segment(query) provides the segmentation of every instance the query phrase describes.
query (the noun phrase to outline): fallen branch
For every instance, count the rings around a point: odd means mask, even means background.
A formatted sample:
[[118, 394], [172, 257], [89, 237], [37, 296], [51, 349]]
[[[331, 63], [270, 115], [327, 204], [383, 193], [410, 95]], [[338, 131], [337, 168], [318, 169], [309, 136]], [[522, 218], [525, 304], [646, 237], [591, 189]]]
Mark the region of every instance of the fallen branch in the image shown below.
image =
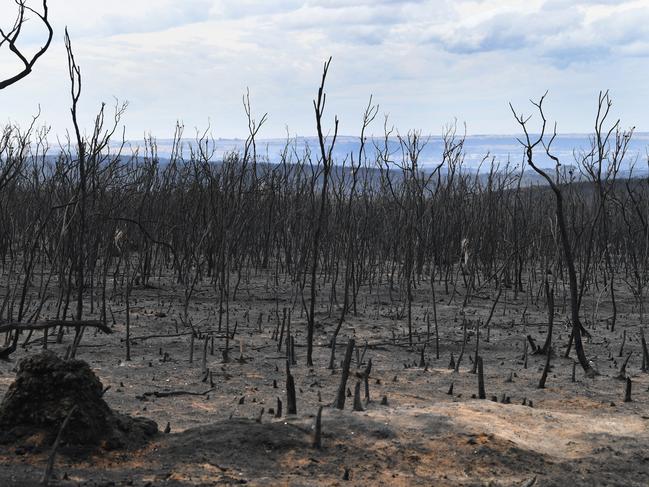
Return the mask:
[[168, 397], [172, 397], [185, 395], [198, 396], [204, 396], [216, 389], [212, 388], [202, 393], [197, 392], [185, 391], [181, 390], [177, 391], [159, 391], [145, 392], [142, 396], [152, 396], [160, 398]]
[[[160, 338], [175, 338], [192, 335], [194, 333], [190, 331], [191, 332], [186, 332], [174, 334], [161, 334], [147, 335], [131, 337], [130, 340], [131, 342], [140, 341], [144, 341], [149, 339]], [[121, 339], [121, 341], [125, 341], [125, 339]]]
[[89, 327], [96, 328], [107, 334], [112, 334], [113, 330], [103, 323], [103, 321], [95, 320], [83, 320], [79, 321], [69, 320], [46, 320], [32, 323], [8, 322], [0, 323], [0, 333], [3, 333], [17, 330], [20, 331], [31, 331], [47, 329], [61, 326], [78, 328], [83, 327]]
[[77, 410], [77, 405], [74, 405], [68, 413], [59, 430], [56, 438], [51, 450], [46, 467], [43, 477], [41, 481], [41, 485], [48, 486], [53, 471], [55, 460], [56, 454], [64, 432], [73, 414]]
[[[46, 320], [32, 323], [12, 322], [5, 322], [0, 325], [0, 333], [9, 333], [13, 331], [30, 331], [41, 330], [63, 326], [76, 328], [93, 327], [98, 329], [107, 334], [114, 333], [111, 329], [101, 321], [95, 320], [83, 320], [79, 321], [67, 320]], [[0, 359], [4, 360], [8, 360], [10, 355], [15, 352], [17, 347], [18, 337], [21, 333], [16, 333], [11, 345], [0, 350]], [[77, 341], [79, 338], [75, 338]]]

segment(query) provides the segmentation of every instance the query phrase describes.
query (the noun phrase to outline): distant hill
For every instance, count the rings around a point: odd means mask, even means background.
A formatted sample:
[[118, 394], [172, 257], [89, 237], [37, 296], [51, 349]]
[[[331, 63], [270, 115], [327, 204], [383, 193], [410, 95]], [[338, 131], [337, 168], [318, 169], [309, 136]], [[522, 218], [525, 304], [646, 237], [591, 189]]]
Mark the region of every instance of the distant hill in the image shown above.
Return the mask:
[[[465, 156], [462, 171], [466, 174], [479, 174], [479, 179], [486, 179], [492, 160], [501, 171], [508, 163], [509, 170], [519, 172], [524, 164], [524, 156], [522, 148], [515, 136], [489, 135], [467, 136], [464, 147]], [[553, 145], [553, 153], [562, 161], [562, 170], [566, 176], [571, 172], [573, 178], [579, 180], [581, 176], [575, 166], [575, 155], [589, 147], [588, 135], [565, 135], [557, 137]], [[627, 178], [633, 164], [633, 176], [640, 177], [649, 174], [647, 155], [649, 147], [649, 132], [634, 135], [618, 176], [621, 180]], [[287, 143], [286, 139], [259, 139], [256, 144], [259, 163], [274, 165], [280, 163]], [[422, 171], [431, 171], [440, 163], [443, 151], [443, 139], [438, 136], [431, 136], [420, 154], [419, 166]], [[350, 155], [357, 161], [360, 144], [358, 137], [339, 136], [333, 154], [336, 166], [349, 165]], [[303, 157], [308, 147], [315, 165], [319, 152], [318, 142], [316, 137], [300, 137], [289, 140], [288, 162], [295, 162], [297, 157]], [[214, 154], [212, 160], [216, 163], [220, 162], [229, 154], [243, 151], [245, 141], [241, 139], [213, 139]], [[157, 139], [157, 153], [160, 165], [168, 164], [173, 148], [173, 141], [169, 139]], [[545, 181], [528, 167], [525, 167], [523, 181], [525, 185], [540, 184], [544, 185]], [[380, 145], [384, 143], [383, 139], [368, 139], [366, 146], [366, 156], [369, 163], [376, 159], [376, 149], [374, 144]], [[554, 173], [554, 165], [541, 148], [535, 155], [538, 165]], [[398, 140], [394, 137], [389, 139], [389, 146], [393, 162], [401, 162], [401, 152]], [[196, 143], [193, 139], [182, 139], [181, 144], [183, 156], [187, 159]], [[125, 158], [130, 156], [135, 148], [144, 144], [138, 141], [129, 141], [122, 154]], [[52, 163], [56, 160], [57, 154], [52, 150], [47, 158]], [[378, 169], [370, 179], [378, 180]], [[446, 168], [442, 168], [442, 173], [446, 173]]]
[[[523, 149], [514, 135], [468, 135], [464, 144], [465, 156], [465, 169], [478, 169], [482, 160], [489, 154], [489, 161], [493, 160], [502, 166], [508, 162], [512, 165], [520, 165], [523, 161]], [[589, 135], [577, 135], [561, 135], [556, 138], [553, 145], [553, 153], [566, 165], [574, 165], [574, 154], [589, 148]], [[646, 155], [649, 144], [649, 133], [637, 133], [632, 138], [623, 169], [628, 169], [632, 163], [636, 164], [636, 172], [647, 173]], [[287, 143], [287, 139], [259, 139], [256, 144], [258, 155], [272, 163], [280, 162], [282, 153]], [[443, 151], [443, 139], [439, 136], [431, 136], [420, 154], [420, 167], [434, 167], [440, 162]], [[333, 154], [336, 163], [340, 164], [352, 154], [357, 158], [360, 143], [358, 137], [348, 136], [339, 136]], [[220, 161], [226, 153], [242, 151], [245, 141], [241, 139], [214, 139], [215, 159]], [[318, 143], [316, 137], [300, 137], [289, 140], [291, 147], [299, 154], [303, 153], [306, 147], [310, 148], [315, 162], [318, 152]], [[158, 156], [162, 159], [167, 158], [171, 155], [173, 141], [169, 139], [157, 139]], [[368, 160], [373, 160], [375, 155], [374, 143], [382, 145], [384, 139], [368, 139], [366, 146]], [[545, 154], [541, 147], [536, 156], [541, 167], [555, 167]], [[399, 141], [393, 136], [389, 141], [390, 150], [394, 155], [394, 159], [398, 161], [400, 157]], [[191, 139], [183, 139], [184, 154], [188, 156], [190, 148], [196, 143]], [[131, 141], [132, 146], [138, 146], [138, 141]]]

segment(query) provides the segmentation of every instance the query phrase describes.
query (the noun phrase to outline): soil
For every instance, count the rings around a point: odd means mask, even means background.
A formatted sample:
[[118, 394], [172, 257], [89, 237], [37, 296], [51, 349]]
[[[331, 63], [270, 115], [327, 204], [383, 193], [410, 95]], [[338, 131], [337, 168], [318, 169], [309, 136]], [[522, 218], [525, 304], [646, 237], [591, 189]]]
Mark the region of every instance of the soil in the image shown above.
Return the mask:
[[[275, 417], [278, 397], [286, 408], [285, 350], [273, 338], [284, 307], [291, 307], [289, 282], [278, 287], [263, 274], [241, 282], [236, 299], [229, 306], [229, 329], [237, 332], [229, 342], [228, 362], [223, 360], [225, 321], [219, 333], [218, 294], [207, 283], [196, 290], [187, 314], [196, 330], [215, 332], [214, 353], [208, 340], [204, 374], [202, 360], [205, 341], [193, 339], [193, 359], [190, 363], [190, 331], [183, 323], [183, 289], [165, 278], [134, 289], [131, 301], [132, 361], [125, 361], [125, 306], [119, 295], [110, 301], [115, 333], [106, 336], [87, 330], [76, 356], [87, 363], [107, 390], [102, 398], [113, 411], [136, 418], [149, 418], [168, 430], [145, 444], [130, 444], [130, 450], [80, 449], [70, 437], [62, 446], [56, 463], [54, 485], [118, 485], [159, 486], [229, 485], [296, 486], [312, 485], [479, 486], [649, 486], [649, 375], [641, 371], [640, 318], [620, 283], [617, 330], [608, 330], [606, 304], [585, 298], [582, 312], [592, 338], [585, 341], [586, 352], [601, 374], [587, 379], [578, 365], [572, 382], [573, 357], [563, 358], [570, 330], [559, 320], [568, 312], [559, 297], [553, 345], [555, 350], [545, 389], [537, 387], [547, 357], [529, 353], [525, 368], [524, 345], [528, 334], [541, 345], [547, 333], [546, 306], [510, 289], [503, 292], [488, 332], [481, 330], [479, 354], [484, 361], [486, 400], [478, 400], [478, 376], [472, 373], [475, 342], [474, 323], [486, 320], [493, 303], [486, 290], [463, 306], [461, 292], [453, 298], [438, 286], [439, 360], [436, 356], [434, 327], [421, 364], [421, 350], [427, 338], [426, 312], [431, 310], [430, 283], [422, 283], [415, 293], [413, 345], [408, 345], [405, 317], [388, 295], [359, 295], [357, 314], [350, 313], [338, 339], [335, 371], [329, 370], [329, 341], [339, 310], [324, 303], [318, 308], [313, 367], [306, 367], [306, 320], [296, 305], [291, 322], [297, 364], [290, 366], [297, 390], [297, 415]], [[48, 440], [22, 436], [0, 446], [0, 486], [32, 486], [41, 478], [49, 453]], [[371, 357], [370, 402], [363, 400], [364, 412], [352, 412], [353, 397], [347, 398], [344, 412], [331, 407], [340, 381], [340, 366], [348, 337], [354, 337], [358, 346], [347, 387], [352, 390]], [[42, 338], [35, 336], [11, 356], [11, 363], [0, 362], [0, 395], [10, 397], [10, 385], [26, 366], [16, 364], [41, 352]], [[617, 377], [623, 358], [619, 355], [624, 330], [627, 336], [623, 356], [633, 351], [627, 370], [633, 385], [632, 402], [623, 402], [625, 382]], [[315, 413], [322, 405], [322, 449], [312, 448]], [[458, 373], [448, 368], [452, 353], [457, 361], [462, 346], [464, 321], [468, 321], [468, 340]], [[48, 343], [48, 349], [63, 357], [74, 336], [66, 333], [62, 344]], [[24, 403], [25, 411], [40, 411], [44, 404]], [[3, 436], [16, 424], [3, 425]], [[99, 316], [95, 305], [88, 318]]]

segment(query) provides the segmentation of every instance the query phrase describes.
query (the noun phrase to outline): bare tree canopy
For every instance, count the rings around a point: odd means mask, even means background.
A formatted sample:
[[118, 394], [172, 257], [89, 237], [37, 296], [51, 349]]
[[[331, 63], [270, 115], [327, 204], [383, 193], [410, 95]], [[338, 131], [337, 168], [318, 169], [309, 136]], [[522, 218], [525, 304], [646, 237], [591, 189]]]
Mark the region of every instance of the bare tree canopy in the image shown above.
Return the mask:
[[[15, 0], [18, 11], [15, 23], [10, 31], [6, 32], [0, 28], [0, 48], [7, 44], [9, 49], [23, 64], [23, 69], [18, 73], [5, 79], [0, 79], [0, 89], [4, 89], [29, 75], [37, 61], [49, 48], [53, 35], [53, 30], [48, 18], [48, 11], [47, 0], [43, 0], [42, 13], [28, 6], [24, 0]], [[40, 20], [47, 29], [47, 39], [44, 45], [34, 54], [30, 57], [20, 50], [17, 44], [21, 34], [23, 26], [29, 19], [28, 15], [31, 13]]]

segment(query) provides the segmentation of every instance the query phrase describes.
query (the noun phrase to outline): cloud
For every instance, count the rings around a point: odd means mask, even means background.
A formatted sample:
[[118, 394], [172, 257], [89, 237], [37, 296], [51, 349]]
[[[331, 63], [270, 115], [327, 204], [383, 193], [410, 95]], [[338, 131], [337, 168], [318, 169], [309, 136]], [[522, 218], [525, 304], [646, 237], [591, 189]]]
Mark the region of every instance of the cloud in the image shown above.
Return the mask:
[[262, 16], [283, 14], [300, 8], [304, 2], [297, 0], [285, 0], [273, 2], [261, 2], [254, 0], [223, 0], [214, 2], [213, 3], [210, 10], [210, 17], [213, 19], [228, 20]]
[[551, 0], [535, 4], [506, 5], [502, 2], [484, 2], [482, 11], [460, 17], [455, 24], [443, 24], [431, 29], [428, 41], [452, 53], [464, 55], [472, 55], [494, 51], [526, 51], [532, 59], [545, 58], [559, 66], [609, 59], [613, 56], [641, 55], [645, 52], [644, 45], [649, 42], [649, 10], [644, 2], [617, 0], [587, 2], [579, 1]]

